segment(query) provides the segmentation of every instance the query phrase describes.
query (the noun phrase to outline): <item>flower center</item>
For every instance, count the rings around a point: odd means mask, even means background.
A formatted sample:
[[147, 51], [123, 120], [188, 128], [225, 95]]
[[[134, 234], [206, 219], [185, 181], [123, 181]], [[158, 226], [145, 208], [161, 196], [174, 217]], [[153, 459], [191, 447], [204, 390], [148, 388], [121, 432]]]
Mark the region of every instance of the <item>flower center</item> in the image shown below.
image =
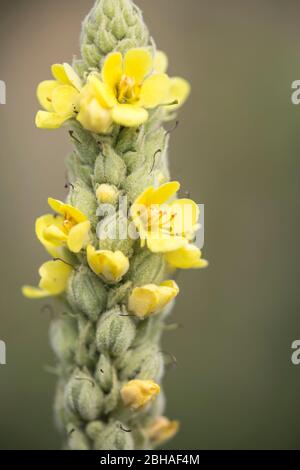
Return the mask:
[[158, 232], [162, 234], [169, 234], [170, 237], [176, 235], [175, 230], [175, 223], [176, 213], [172, 212], [167, 206], [163, 208], [155, 205], [153, 205], [138, 212], [137, 215], [142, 223], [142, 224], [147, 232]]
[[138, 86], [137, 86], [134, 78], [124, 75], [121, 79], [117, 88], [117, 98], [119, 102], [123, 104], [126, 103], [132, 103], [137, 100], [138, 88]]
[[71, 215], [65, 214], [64, 217], [63, 227], [66, 233], [70, 233], [69, 232], [76, 224], [76, 223], [75, 219], [70, 216]]

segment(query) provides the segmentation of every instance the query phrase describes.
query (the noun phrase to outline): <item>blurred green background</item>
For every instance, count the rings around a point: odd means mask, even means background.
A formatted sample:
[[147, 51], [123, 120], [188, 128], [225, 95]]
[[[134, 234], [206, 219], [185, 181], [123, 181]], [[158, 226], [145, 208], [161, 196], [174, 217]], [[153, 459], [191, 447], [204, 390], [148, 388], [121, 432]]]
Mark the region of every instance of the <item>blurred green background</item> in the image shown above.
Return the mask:
[[[299, 244], [300, 108], [291, 104], [291, 82], [300, 78], [299, 1], [253, 0], [246, 2], [227, 0], [137, 0], [159, 48], [169, 53], [171, 74], [186, 76], [192, 83], [193, 95], [180, 114], [180, 125], [173, 134], [170, 152], [172, 173], [199, 203], [205, 203], [205, 256], [211, 263], [207, 271], [181, 273], [179, 281], [182, 290], [172, 317], [184, 327], [165, 336], [163, 349], [177, 355], [178, 367], [167, 374], [165, 381], [168, 402], [167, 415], [182, 422], [181, 432], [168, 448], [177, 449], [299, 448], [300, 403], [300, 367], [291, 365], [291, 342], [300, 337], [299, 291]], [[39, 281], [36, 270], [47, 257], [34, 236], [34, 219], [47, 210], [47, 196], [65, 198], [64, 159], [71, 146], [65, 129], [54, 132], [37, 130], [34, 125], [34, 114], [38, 107], [35, 97], [35, 89], [38, 82], [48, 77], [50, 64], [71, 60], [73, 53], [78, 53], [78, 39], [81, 21], [93, 4], [93, 0], [36, 0], [16, 1], [2, 0], [0, 22], [0, 78], [7, 83], [7, 105], [0, 107], [1, 169], [0, 203], [1, 207], [1, 259], [0, 264], [1, 298], [0, 339], [6, 340], [8, 365], [0, 367], [0, 449], [60, 449], [60, 438], [53, 426], [52, 405], [55, 377], [45, 372], [44, 366], [54, 363], [48, 342], [48, 315], [41, 312], [42, 302], [31, 302], [21, 297], [20, 285]]]

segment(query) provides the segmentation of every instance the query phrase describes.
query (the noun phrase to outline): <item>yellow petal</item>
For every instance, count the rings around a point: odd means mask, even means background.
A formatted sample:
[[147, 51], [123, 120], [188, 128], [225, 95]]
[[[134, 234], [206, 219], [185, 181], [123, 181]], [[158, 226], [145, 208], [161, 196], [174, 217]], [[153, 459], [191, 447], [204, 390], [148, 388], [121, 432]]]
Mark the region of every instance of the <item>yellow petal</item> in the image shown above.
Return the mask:
[[190, 199], [185, 199], [183, 198], [172, 201], [169, 205], [170, 210], [172, 215], [171, 225], [174, 234], [192, 234], [196, 231], [198, 227], [197, 223], [199, 218], [199, 207], [194, 201]]
[[158, 302], [156, 290], [156, 285], [146, 285], [148, 286], [138, 287], [133, 290], [129, 298], [128, 307], [130, 311], [135, 313], [138, 317], [143, 318], [150, 315], [156, 311], [156, 307]]
[[83, 96], [88, 97], [92, 96], [96, 97], [102, 107], [106, 108], [111, 108], [117, 104], [117, 100], [114, 92], [112, 88], [105, 83], [100, 80], [97, 75], [92, 73], [88, 78], [88, 85], [84, 88], [83, 92]]
[[168, 59], [167, 55], [163, 52], [161, 51], [157, 51], [154, 58], [154, 62], [153, 65], [155, 72], [160, 73], [164, 73], [167, 71], [168, 65]]
[[111, 111], [104, 107], [99, 103], [97, 99], [92, 97], [81, 100], [80, 105], [80, 111], [77, 116], [77, 120], [81, 123], [84, 128], [92, 132], [101, 134], [102, 133], [106, 133], [110, 130], [112, 123]]
[[166, 202], [167, 201], [179, 191], [180, 187], [180, 183], [176, 181], [172, 181], [174, 182], [169, 182], [162, 185], [158, 188], [155, 191], [151, 197], [151, 203], [154, 204], [162, 204]]
[[165, 74], [154, 74], [146, 79], [143, 84], [141, 89], [140, 98], [140, 104], [146, 108], [154, 108], [161, 104], [167, 102], [170, 89], [170, 81], [169, 77]]
[[191, 89], [190, 84], [184, 79], [177, 77], [171, 79], [170, 97], [169, 102], [178, 101], [178, 104], [175, 104], [167, 107], [168, 110], [173, 110], [177, 109], [184, 104], [184, 103], [187, 99], [190, 93]]
[[67, 243], [69, 250], [74, 253], [79, 253], [83, 247], [87, 244], [88, 240], [88, 236], [90, 229], [90, 221], [86, 221], [76, 224], [70, 231], [68, 236]]
[[58, 114], [50, 112], [44, 111], [39, 111], [36, 115], [36, 117], [35, 122], [37, 127], [43, 129], [56, 129], [60, 127], [64, 122], [72, 117], [71, 115], [69, 116], [59, 116]]
[[201, 258], [202, 255], [200, 250], [194, 245], [189, 244], [175, 251], [166, 253], [165, 258], [170, 265], [175, 268], [185, 269], [189, 269], [204, 268], [208, 266], [208, 262]]
[[36, 234], [38, 239], [43, 245], [50, 255], [55, 258], [57, 257], [61, 257], [61, 251], [57, 248], [57, 243], [50, 239], [49, 238], [49, 233], [46, 232], [53, 226], [57, 228], [58, 230], [62, 230], [63, 224], [63, 218], [60, 216], [55, 216], [51, 214], [47, 214], [38, 218], [36, 221], [35, 228]]
[[122, 125], [126, 127], [137, 127], [141, 125], [147, 121], [148, 117], [148, 112], [143, 108], [128, 104], [119, 104], [113, 108], [112, 113], [112, 118], [115, 123]]
[[134, 411], [145, 406], [153, 400], [160, 392], [160, 386], [152, 380], [137, 380], [132, 380], [124, 385], [121, 389], [121, 397], [125, 406], [132, 408]]
[[49, 206], [53, 209], [53, 211], [58, 213], [62, 215], [64, 215], [64, 213], [63, 209], [64, 203], [59, 200], [54, 199], [52, 198], [48, 198], [48, 202]]
[[98, 275], [102, 275], [107, 281], [112, 282], [119, 282], [121, 279], [127, 272], [129, 268], [129, 261], [127, 257], [120, 251], [113, 252], [108, 250], [100, 250], [96, 251], [94, 247], [89, 245], [87, 248], [87, 257], [88, 263], [91, 269]]
[[160, 283], [160, 286], [167, 287], [174, 290], [178, 295], [179, 291], [179, 288], [177, 284], [174, 280], [167, 280]]
[[70, 116], [74, 115], [77, 108], [78, 103], [79, 95], [78, 91], [73, 87], [68, 85], [61, 85], [54, 90], [52, 96], [52, 101], [53, 107], [55, 112], [61, 116]]
[[149, 187], [142, 193], [141, 193], [135, 201], [132, 207], [133, 207], [136, 205], [142, 205], [146, 206], [151, 203], [151, 199], [153, 194], [155, 191], [153, 187]]
[[123, 74], [123, 63], [122, 54], [119, 52], [113, 52], [107, 56], [104, 62], [102, 70], [102, 80], [109, 86], [114, 89], [120, 81]]
[[52, 70], [52, 74], [57, 81], [61, 84], [66, 85], [70, 85], [74, 86], [79, 91], [82, 85], [82, 84], [80, 79], [74, 70], [69, 64], [65, 63], [63, 64], [53, 64], [51, 70]]
[[63, 65], [65, 73], [68, 79], [70, 85], [71, 85], [77, 89], [78, 91], [81, 89], [82, 85], [81, 79], [79, 77], [72, 67], [67, 63], [64, 63]]
[[37, 90], [37, 97], [39, 101], [39, 102], [44, 109], [49, 112], [53, 112], [52, 97], [52, 95], [54, 91], [59, 85], [56, 81], [52, 80], [47, 80], [49, 81], [44, 81], [39, 84]]
[[149, 250], [154, 253], [165, 253], [176, 250], [182, 247], [187, 244], [187, 240], [183, 237], [177, 236], [173, 236], [158, 232], [156, 233], [152, 232], [147, 234], [147, 245]]
[[48, 198], [48, 203], [51, 208], [56, 212], [64, 216], [64, 218], [72, 219], [77, 223], [86, 222], [87, 218], [80, 210], [68, 204], [66, 204], [58, 200], [52, 198]]
[[55, 225], [52, 225], [44, 229], [44, 233], [43, 233], [45, 241], [49, 243], [50, 243], [55, 246], [58, 246], [67, 241], [67, 234], [62, 229], [62, 228]]
[[22, 288], [22, 292], [24, 296], [28, 298], [35, 299], [47, 297], [51, 295], [50, 293], [44, 290], [40, 289], [36, 287], [28, 286], [23, 286]]
[[152, 68], [153, 60], [151, 55], [149, 51], [145, 49], [141, 48], [132, 49], [127, 52], [124, 59], [124, 72], [126, 76], [134, 78], [137, 84], [141, 84], [145, 76], [149, 74]]
[[62, 261], [58, 260], [56, 261], [50, 261], [43, 264], [40, 269], [39, 272], [41, 279], [39, 286], [39, 288], [47, 292], [51, 295], [58, 295], [65, 291], [68, 281], [70, 275], [72, 271], [72, 267]]

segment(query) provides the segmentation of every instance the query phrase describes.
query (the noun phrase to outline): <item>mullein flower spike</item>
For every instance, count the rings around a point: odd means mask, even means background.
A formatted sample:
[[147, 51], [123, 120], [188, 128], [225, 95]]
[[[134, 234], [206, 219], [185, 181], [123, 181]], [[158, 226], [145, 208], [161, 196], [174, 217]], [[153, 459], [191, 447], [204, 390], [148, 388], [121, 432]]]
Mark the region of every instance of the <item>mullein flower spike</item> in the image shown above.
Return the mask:
[[[98, 0], [83, 24], [81, 43], [82, 58], [74, 60], [73, 65], [57, 64], [52, 66], [53, 80], [42, 81], [37, 90], [37, 97], [43, 109], [36, 114], [36, 126], [50, 130], [68, 124], [75, 149], [67, 159], [69, 192], [66, 203], [49, 197], [49, 205], [53, 212], [40, 217], [36, 220], [36, 236], [52, 258], [39, 269], [40, 279], [39, 287], [23, 286], [23, 294], [31, 299], [52, 296], [63, 302], [63, 314], [52, 319], [50, 339], [58, 364], [59, 378], [54, 408], [57, 422], [70, 449], [123, 450], [155, 448], [173, 437], [178, 430], [179, 424], [164, 417], [164, 398], [162, 388], [164, 357], [160, 349], [160, 340], [166, 320], [179, 289], [172, 276], [176, 269], [201, 268], [208, 266], [200, 251], [193, 243], [198, 226], [199, 212], [197, 204], [190, 199], [177, 199], [180, 183], [170, 180], [167, 155], [168, 141], [162, 123], [174, 117], [191, 92], [187, 80], [167, 76], [168, 60], [164, 53], [156, 50], [138, 8], [129, 0]], [[122, 213], [120, 200], [126, 196], [130, 210]], [[112, 227], [119, 227], [113, 237], [106, 236]]]

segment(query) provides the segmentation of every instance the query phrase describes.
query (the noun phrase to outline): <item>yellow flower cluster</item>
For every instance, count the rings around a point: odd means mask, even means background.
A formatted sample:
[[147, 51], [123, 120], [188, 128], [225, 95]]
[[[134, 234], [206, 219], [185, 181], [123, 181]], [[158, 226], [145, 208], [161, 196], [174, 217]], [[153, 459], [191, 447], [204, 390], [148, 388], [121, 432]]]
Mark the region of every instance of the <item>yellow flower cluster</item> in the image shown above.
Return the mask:
[[[84, 128], [97, 133], [104, 133], [109, 131], [114, 123], [129, 127], [137, 127], [147, 121], [150, 110], [163, 105], [166, 115], [181, 106], [188, 96], [190, 91], [189, 83], [180, 78], [171, 78], [167, 75], [168, 59], [164, 53], [156, 52], [154, 58], [147, 48], [130, 49], [124, 56], [118, 52], [113, 52], [106, 57], [100, 74], [94, 71], [87, 76], [84, 84], [69, 64], [56, 64], [51, 67], [54, 80], [43, 81], [38, 87], [37, 96], [44, 110], [37, 113], [36, 123], [39, 128], [58, 128], [68, 119], [76, 118]], [[55, 214], [46, 214], [36, 220], [36, 235], [53, 259], [43, 264], [39, 271], [41, 279], [38, 287], [25, 286], [22, 291], [27, 297], [38, 298], [50, 295], [60, 295], [66, 290], [69, 278], [74, 268], [74, 255], [84, 252], [90, 269], [108, 283], [119, 283], [129, 270], [130, 261], [123, 252], [98, 249], [94, 247], [91, 234], [91, 224], [86, 215], [76, 208], [55, 199], [49, 198], [48, 203]], [[163, 253], [170, 270], [179, 268], [183, 269], [207, 267], [207, 262], [201, 258], [201, 252], [192, 242], [198, 227], [199, 211], [197, 204], [189, 199], [179, 199], [175, 197], [180, 188], [180, 184], [174, 181], [162, 185], [158, 188], [148, 187], [136, 200], [131, 207], [130, 216], [139, 233], [142, 247], [146, 246], [152, 253]], [[128, 309], [141, 319], [159, 312], [179, 294], [179, 288], [173, 280], [167, 280], [159, 285], [151, 284], [134, 287], [128, 297]], [[103, 184], [97, 188], [96, 196], [99, 203], [115, 203], [119, 193], [117, 187]]]
[[[64, 292], [67, 286], [68, 279], [72, 271], [71, 255], [85, 251], [88, 264], [92, 271], [109, 283], [119, 283], [130, 268], [130, 261], [121, 251], [97, 250], [91, 243], [91, 236], [90, 232], [91, 224], [87, 217], [79, 209], [55, 199], [49, 198], [48, 202], [55, 214], [47, 214], [37, 219], [36, 224], [36, 236], [54, 260], [43, 264], [39, 271], [41, 278], [39, 288], [25, 286], [22, 291], [27, 297], [39, 298], [51, 295], [58, 295]], [[201, 251], [191, 242], [198, 227], [199, 210], [195, 202], [190, 199], [174, 199], [169, 203], [169, 199], [174, 196], [180, 187], [179, 182], [169, 182], [157, 188], [149, 187], [136, 199], [131, 208], [131, 217], [138, 230], [142, 247], [146, 244], [148, 249], [155, 253], [163, 253], [169, 266], [176, 269], [201, 268], [206, 267], [208, 263], [201, 258]], [[167, 280], [159, 285], [149, 284], [133, 288], [128, 300], [128, 308], [140, 319], [159, 312], [178, 295], [179, 289], [174, 280]]]
[[149, 50], [144, 48], [130, 49], [124, 56], [119, 52], [114, 52], [108, 55], [103, 65], [101, 73], [94, 71], [89, 74], [84, 84], [69, 64], [56, 64], [52, 66], [52, 73], [54, 80], [43, 81], [37, 88], [37, 97], [43, 109], [36, 114], [36, 124], [38, 128], [51, 129], [59, 128], [66, 120], [76, 118], [85, 129], [97, 133], [106, 133], [111, 130], [113, 123], [128, 127], [137, 127], [148, 121], [149, 111], [163, 105], [166, 115], [181, 106], [189, 95], [190, 87], [186, 80], [179, 78], [171, 78], [166, 74], [167, 66], [167, 58], [164, 53], [158, 51], [153, 58]]

